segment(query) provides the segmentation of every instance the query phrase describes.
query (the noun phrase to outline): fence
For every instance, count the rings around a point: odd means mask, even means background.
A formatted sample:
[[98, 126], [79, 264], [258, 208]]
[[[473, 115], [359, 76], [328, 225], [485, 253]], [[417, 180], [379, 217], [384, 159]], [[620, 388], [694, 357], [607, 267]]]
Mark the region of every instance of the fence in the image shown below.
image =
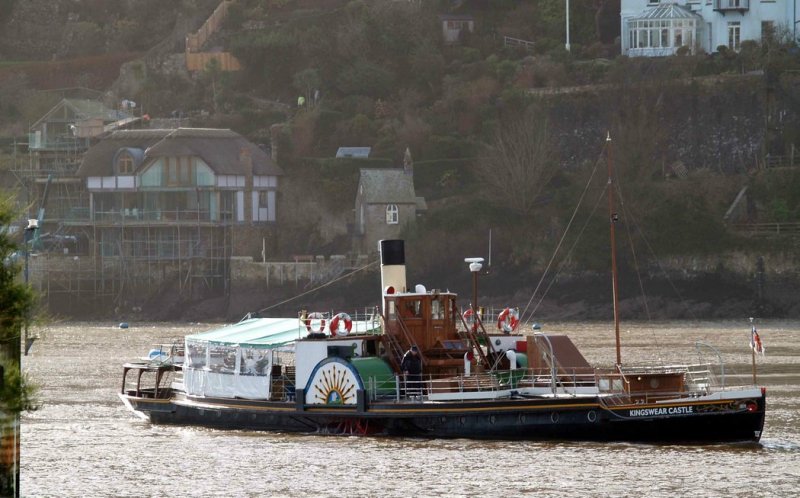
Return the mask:
[[200, 52], [200, 49], [207, 43], [209, 39], [221, 26], [227, 14], [231, 1], [225, 0], [219, 5], [208, 19], [204, 23], [196, 33], [187, 33], [186, 40], [185, 54], [186, 60], [186, 67], [188, 71], [200, 71], [204, 70], [210, 61], [215, 60], [219, 63], [219, 68], [223, 71], [236, 71], [241, 69], [241, 64], [230, 52]]
[[534, 42], [507, 36], [504, 36], [504, 46], [520, 47], [531, 52], [534, 48]]

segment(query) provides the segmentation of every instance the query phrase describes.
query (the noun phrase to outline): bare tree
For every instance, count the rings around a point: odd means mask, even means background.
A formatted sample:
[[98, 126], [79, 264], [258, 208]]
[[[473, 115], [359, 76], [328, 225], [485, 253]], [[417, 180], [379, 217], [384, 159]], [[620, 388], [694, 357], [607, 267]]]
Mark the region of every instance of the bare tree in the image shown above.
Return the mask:
[[546, 117], [533, 108], [529, 108], [522, 116], [500, 126], [495, 132], [491, 143], [487, 145], [485, 152], [477, 165], [476, 171], [484, 186], [484, 191], [491, 202], [509, 207], [521, 215], [527, 215], [531, 213], [540, 195], [555, 173], [555, 148], [548, 134]]

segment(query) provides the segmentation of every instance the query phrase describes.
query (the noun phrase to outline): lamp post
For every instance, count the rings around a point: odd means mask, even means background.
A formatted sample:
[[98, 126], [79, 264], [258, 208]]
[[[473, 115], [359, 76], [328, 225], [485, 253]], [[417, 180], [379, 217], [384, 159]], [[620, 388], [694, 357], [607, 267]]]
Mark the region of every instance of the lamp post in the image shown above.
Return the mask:
[[472, 275], [472, 298], [473, 320], [473, 331], [476, 331], [478, 327], [478, 307], [477, 296], [478, 274], [482, 268], [484, 259], [479, 257], [474, 257], [472, 258], [465, 258], [465, 262], [469, 264], [469, 268]]
[[566, 51], [570, 52], [570, 37], [569, 14], [569, 0], [565, 0], [566, 2], [565, 6], [566, 14], [566, 36], [565, 47]]

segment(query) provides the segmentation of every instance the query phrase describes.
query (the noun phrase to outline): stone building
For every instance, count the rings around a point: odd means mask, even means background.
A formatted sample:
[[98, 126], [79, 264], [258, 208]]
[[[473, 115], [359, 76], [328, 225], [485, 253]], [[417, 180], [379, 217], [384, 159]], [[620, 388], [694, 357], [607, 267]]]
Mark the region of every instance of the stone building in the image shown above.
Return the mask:
[[377, 242], [382, 239], [398, 238], [405, 227], [415, 221], [416, 217], [426, 210], [425, 200], [415, 194], [413, 171], [413, 162], [409, 149], [406, 149], [403, 168], [387, 168], [381, 169], [361, 168], [355, 203], [355, 218], [356, 250], [361, 253], [369, 253], [377, 250]]

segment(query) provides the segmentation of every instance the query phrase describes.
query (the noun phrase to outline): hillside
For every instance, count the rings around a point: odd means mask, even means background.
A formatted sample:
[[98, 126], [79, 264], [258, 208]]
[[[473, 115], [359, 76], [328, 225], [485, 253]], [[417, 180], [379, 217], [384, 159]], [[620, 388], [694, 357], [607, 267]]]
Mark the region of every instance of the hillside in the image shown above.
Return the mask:
[[[130, 98], [154, 118], [178, 112], [199, 127], [230, 127], [256, 143], [269, 143], [274, 132], [285, 177], [280, 209], [284, 216], [275, 249], [280, 255], [347, 252], [358, 167], [396, 165], [407, 146], [414, 157], [416, 190], [428, 201], [429, 212], [405, 238], [425, 257], [410, 255], [419, 274], [444, 283], [461, 272], [463, 255], [485, 255], [489, 229], [493, 233], [494, 291], [525, 288], [537, 281], [558, 245], [570, 248], [563, 271], [568, 278], [599, 274], [608, 266], [606, 215], [594, 208], [606, 182], [601, 171], [588, 182], [594, 167], [603, 166], [605, 138], [610, 131], [625, 209], [621, 247], [650, 247], [650, 251], [622, 264], [633, 279], [637, 265], [656, 282], [659, 297], [671, 292], [658, 267], [662, 260], [678, 261], [668, 269], [688, 290], [696, 285], [715, 294], [702, 313], [715, 315], [732, 303], [755, 307], [753, 273], [757, 256], [767, 255], [767, 272], [781, 278], [775, 289], [792, 288], [785, 265], [770, 264], [794, 246], [792, 237], [755, 238], [730, 230], [722, 218], [743, 185], [752, 192], [746, 222], [783, 222], [800, 220], [800, 175], [793, 169], [768, 169], [766, 158], [791, 157], [800, 129], [800, 64], [793, 46], [782, 39], [743, 43], [742, 51], [655, 59], [619, 58], [619, 1], [572, 2], [570, 52], [564, 51], [564, 1], [447, 1], [239, 0], [233, 3], [222, 29], [211, 38], [207, 50], [229, 50], [243, 63], [243, 71], [225, 72], [212, 65], [192, 75], [181, 66], [182, 40], [200, 25], [218, 3], [211, 1], [44, 2], [3, 0], [13, 7], [0, 22], [0, 136], [19, 136], [69, 87], [87, 87], [111, 99]], [[442, 14], [473, 17], [476, 27], [451, 45], [443, 41]], [[574, 223], [586, 224], [580, 242], [560, 239], [585, 188], [589, 194]], [[370, 162], [331, 159], [339, 146], [372, 146]], [[778, 314], [800, 313], [775, 293], [772, 308]], [[562, 291], [576, 302], [593, 299], [577, 287]], [[529, 50], [503, 43], [506, 36], [534, 42]], [[734, 253], [746, 263], [729, 265]], [[504, 151], [519, 147], [517, 160]], [[605, 276], [590, 288], [602, 289]]]

